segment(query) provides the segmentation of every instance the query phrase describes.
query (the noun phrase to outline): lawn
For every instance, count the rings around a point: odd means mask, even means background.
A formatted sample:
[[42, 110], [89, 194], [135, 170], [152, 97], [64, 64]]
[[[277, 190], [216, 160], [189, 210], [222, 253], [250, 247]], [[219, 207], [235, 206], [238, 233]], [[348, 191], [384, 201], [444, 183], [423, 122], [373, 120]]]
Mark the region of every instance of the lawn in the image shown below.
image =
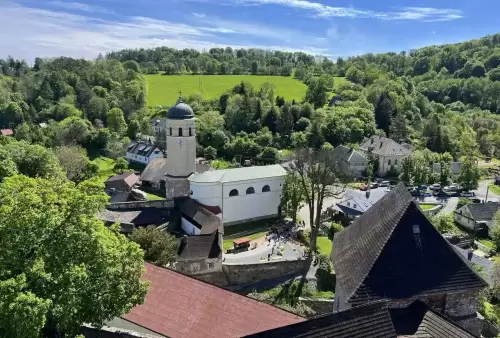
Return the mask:
[[419, 204], [420, 208], [423, 210], [428, 210], [433, 208], [437, 206], [436, 205], [430, 204]]
[[317, 247], [320, 254], [330, 256], [332, 249], [333, 244], [331, 240], [327, 237], [318, 237], [317, 240]]
[[495, 244], [492, 240], [483, 238], [482, 239], [478, 239], [479, 242], [490, 249], [494, 250], [496, 249], [496, 245]]
[[500, 195], [500, 186], [498, 186], [494, 184], [490, 184], [489, 187], [490, 191], [495, 194], [498, 195]]
[[95, 159], [92, 162], [98, 165], [99, 169], [98, 175], [99, 179], [103, 182], [107, 180], [109, 177], [114, 175], [115, 174], [114, 169], [115, 164], [115, 160], [105, 157], [99, 157]]
[[[232, 239], [227, 239], [223, 240], [223, 247], [224, 251], [233, 248], [233, 241], [237, 239], [238, 238], [234, 238]], [[250, 235], [241, 237], [242, 238], [249, 238], [250, 240], [254, 240], [258, 238], [262, 237], [266, 235], [267, 231], [261, 231], [263, 232], [258, 232]]]
[[[272, 76], [232, 75], [170, 75], [168, 76], [158, 74], [154, 75], [145, 75], [148, 82], [148, 95], [147, 100], [148, 106], [152, 107], [160, 105], [167, 106], [174, 104], [179, 96], [179, 90], [185, 96], [195, 93], [201, 93], [205, 99], [219, 98], [226, 90], [229, 90], [242, 81], [250, 82], [255, 88], [259, 88], [264, 82], [272, 82], [275, 86], [275, 94], [283, 97], [287, 100], [292, 100], [303, 101], [306, 91], [306, 85], [300, 81], [296, 80], [291, 77]], [[340, 84], [343, 80], [335, 81], [335, 85]]]
[[341, 84], [347, 84], [348, 82], [348, 80], [344, 77], [334, 77], [334, 89], [338, 89]]
[[145, 192], [147, 196], [150, 201], [159, 200], [165, 200], [165, 197], [163, 197], [153, 194], [146, 192]]

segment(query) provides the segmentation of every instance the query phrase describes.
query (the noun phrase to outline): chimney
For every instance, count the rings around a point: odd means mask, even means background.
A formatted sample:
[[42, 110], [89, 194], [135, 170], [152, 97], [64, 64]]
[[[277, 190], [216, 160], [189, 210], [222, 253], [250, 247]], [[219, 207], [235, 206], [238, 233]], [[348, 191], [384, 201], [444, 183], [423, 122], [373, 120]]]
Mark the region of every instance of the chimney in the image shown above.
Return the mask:
[[469, 249], [467, 255], [467, 257], [468, 261], [472, 261], [473, 255], [473, 250], [471, 249]]

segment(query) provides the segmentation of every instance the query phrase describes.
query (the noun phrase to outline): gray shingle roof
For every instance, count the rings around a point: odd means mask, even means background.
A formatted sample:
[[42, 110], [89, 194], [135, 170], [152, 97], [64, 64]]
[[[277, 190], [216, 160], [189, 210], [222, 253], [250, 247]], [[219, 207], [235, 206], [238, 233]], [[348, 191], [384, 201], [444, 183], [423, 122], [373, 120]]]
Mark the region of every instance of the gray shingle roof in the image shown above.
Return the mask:
[[168, 216], [162, 209], [158, 208], [141, 208], [143, 209], [131, 210], [110, 210], [106, 209], [100, 212], [97, 216], [97, 218], [103, 221], [108, 222], [126, 224], [132, 224], [136, 226], [154, 225], [158, 225], [164, 223], [168, 220]]
[[[481, 289], [487, 285], [439, 233], [429, 221], [414, 201], [404, 185], [401, 183], [356, 220], [353, 224], [334, 236], [332, 256], [337, 276], [337, 286], [345, 295], [346, 307], [352, 306], [379, 299], [398, 299], [436, 292], [445, 292], [464, 291]], [[414, 235], [418, 233], [418, 241]]]
[[128, 146], [126, 152], [129, 153], [141, 156], [148, 157], [154, 152], [159, 151], [157, 152], [161, 152], [161, 150], [156, 146], [155, 145], [148, 142], [142, 141], [132, 141]]
[[369, 160], [362, 154], [356, 150], [352, 148], [346, 147], [341, 145], [339, 146], [333, 150], [334, 157], [335, 157], [339, 160], [349, 162], [365, 162]]
[[412, 152], [407, 148], [391, 139], [384, 137], [374, 135], [372, 137], [365, 139], [363, 143], [361, 144], [360, 149], [366, 152], [370, 152], [376, 155], [389, 156], [401, 155], [404, 156], [408, 155]]
[[216, 232], [210, 235], [188, 236], [180, 239], [179, 243], [178, 256], [178, 260], [186, 261], [187, 260], [192, 260], [208, 258], [216, 258], [220, 256], [222, 252], [218, 242], [218, 233]]
[[[348, 191], [345, 195], [343, 200], [336, 205], [341, 209], [351, 209], [351, 211], [359, 211], [360, 214], [366, 212], [370, 208], [387, 193], [387, 190], [380, 188], [370, 190], [367, 198], [367, 192], [359, 191]], [[344, 211], [349, 211], [347, 210], [341, 210]], [[356, 205], [356, 207], [353, 206]]]
[[139, 179], [139, 177], [133, 172], [127, 172], [117, 175], [115, 175], [107, 179], [105, 183], [120, 181], [124, 181], [125, 182], [127, 186], [131, 187], [135, 185]]
[[488, 203], [475, 203], [466, 205], [464, 208], [468, 209], [472, 216], [475, 221], [491, 221], [496, 212], [498, 212], [500, 208], [500, 203], [494, 202], [490, 202]]
[[179, 208], [183, 215], [185, 217], [201, 230], [201, 234], [212, 234], [218, 230], [223, 231], [222, 220], [211, 212], [203, 207], [200, 203], [190, 198], [186, 198], [178, 201]]
[[[166, 177], [167, 171], [167, 166], [168, 158], [154, 158], [146, 167], [142, 173], [140, 177], [141, 181], [152, 182], [158, 182]], [[203, 173], [213, 169], [209, 165], [197, 163], [196, 166], [196, 173]]]
[[189, 182], [202, 183], [225, 183], [249, 180], [265, 178], [282, 177], [287, 174], [286, 170], [280, 165], [271, 165], [267, 166], [258, 166], [238, 168], [233, 169], [215, 170], [193, 175], [189, 177]]
[[475, 338], [473, 334], [461, 328], [450, 319], [437, 313], [421, 302], [417, 301], [404, 308], [389, 309], [387, 302], [377, 302], [328, 315], [316, 317], [303, 322], [247, 336], [257, 338], [331, 338], [395, 338], [399, 337], [432, 338]]

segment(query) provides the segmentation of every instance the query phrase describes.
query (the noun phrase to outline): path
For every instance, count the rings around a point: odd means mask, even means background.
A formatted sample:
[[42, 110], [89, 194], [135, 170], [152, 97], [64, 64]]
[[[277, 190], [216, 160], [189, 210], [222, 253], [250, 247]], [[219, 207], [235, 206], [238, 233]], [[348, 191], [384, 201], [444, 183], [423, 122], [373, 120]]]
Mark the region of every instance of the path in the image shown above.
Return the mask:
[[261, 262], [261, 258], [265, 258], [267, 262], [268, 255], [274, 253], [271, 257], [271, 261], [282, 260], [296, 260], [303, 255], [303, 249], [300, 245], [290, 242], [282, 243], [279, 245], [284, 247], [284, 249], [281, 256], [276, 255], [277, 251], [279, 250], [278, 246], [274, 246], [275, 242], [272, 240], [269, 246], [267, 242], [263, 242], [260, 246], [259, 244], [255, 249], [235, 254], [224, 254], [224, 263], [235, 264], [253, 264]]

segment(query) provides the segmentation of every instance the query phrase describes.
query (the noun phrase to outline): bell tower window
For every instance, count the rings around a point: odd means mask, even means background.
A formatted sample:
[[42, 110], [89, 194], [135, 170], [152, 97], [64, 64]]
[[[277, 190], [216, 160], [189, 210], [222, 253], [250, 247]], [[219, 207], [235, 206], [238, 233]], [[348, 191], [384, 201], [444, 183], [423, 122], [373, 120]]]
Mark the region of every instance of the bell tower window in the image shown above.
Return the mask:
[[190, 126], [189, 131], [189, 136], [193, 136], [192, 133], [192, 129]]
[[183, 136], [183, 132], [182, 128], [179, 128], [178, 135], [179, 136]]

